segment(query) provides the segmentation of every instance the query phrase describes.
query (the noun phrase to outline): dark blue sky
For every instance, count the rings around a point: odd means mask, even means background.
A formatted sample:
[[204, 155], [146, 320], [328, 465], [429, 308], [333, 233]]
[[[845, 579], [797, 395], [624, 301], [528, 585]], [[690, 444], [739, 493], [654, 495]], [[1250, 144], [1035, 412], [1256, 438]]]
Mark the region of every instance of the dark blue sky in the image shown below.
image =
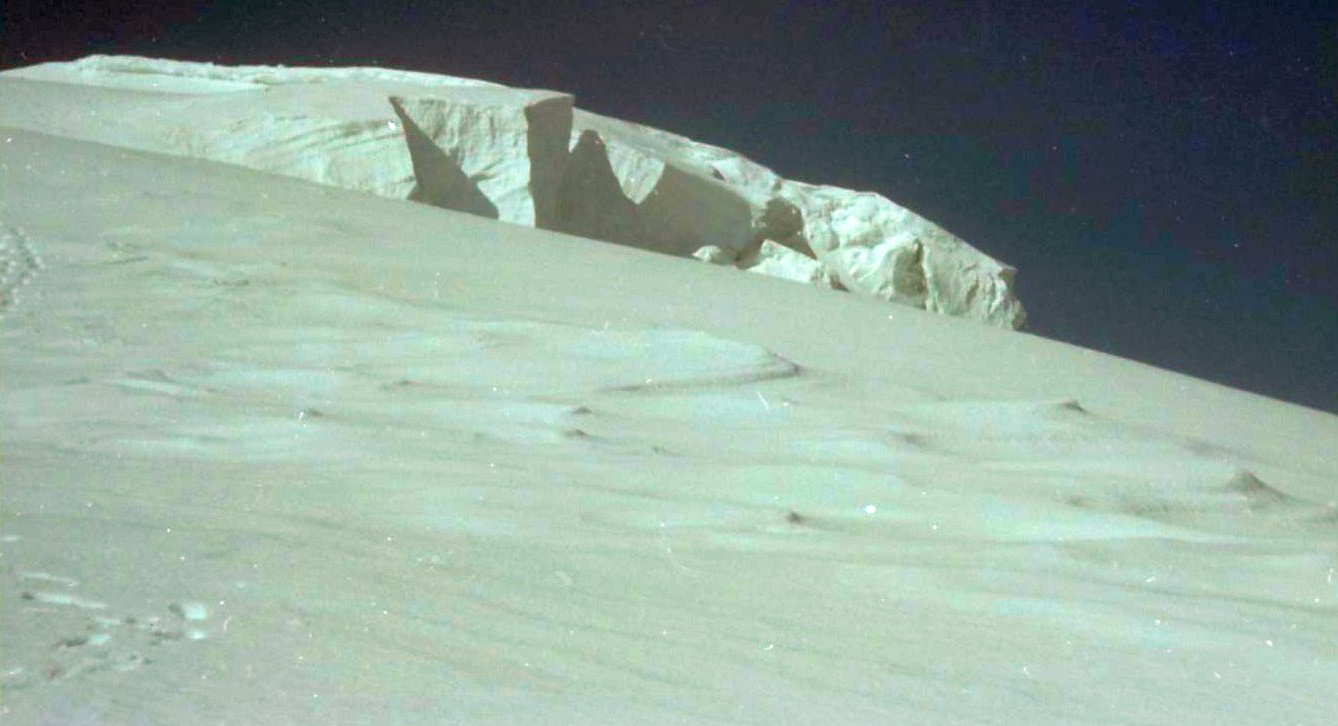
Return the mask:
[[6, 0], [0, 51], [4, 67], [107, 51], [230, 63], [377, 64], [574, 92], [584, 108], [675, 131], [739, 151], [791, 178], [877, 191], [920, 212], [1019, 269], [1019, 294], [1030, 311], [1029, 331], [1338, 413], [1338, 77], [1335, 73], [1338, 5], [1332, 2], [1003, 2], [996, 0], [921, 3], [747, 2], [417, 2], [406, 0], [106, 2]]

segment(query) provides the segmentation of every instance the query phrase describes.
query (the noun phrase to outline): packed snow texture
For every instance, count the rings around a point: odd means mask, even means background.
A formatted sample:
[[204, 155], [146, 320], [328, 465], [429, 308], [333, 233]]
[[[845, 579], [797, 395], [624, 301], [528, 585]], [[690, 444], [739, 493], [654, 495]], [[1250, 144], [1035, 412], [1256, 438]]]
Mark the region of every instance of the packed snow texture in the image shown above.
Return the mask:
[[[337, 87], [325, 73], [195, 67], [166, 74], [88, 71], [109, 85], [4, 79], [0, 111], [51, 124], [44, 132], [0, 126], [0, 721], [6, 726], [178, 724], [670, 724], [1201, 725], [1274, 723], [1328, 726], [1338, 708], [1338, 417], [1012, 331], [722, 269], [743, 257], [782, 275], [819, 284], [831, 273], [794, 244], [834, 245], [802, 211], [828, 197], [802, 186], [787, 200], [749, 195], [774, 183], [765, 170], [720, 151], [719, 176], [657, 161], [688, 141], [658, 132], [584, 133], [617, 122], [574, 115], [585, 170], [552, 169], [553, 147], [529, 139], [570, 105], [565, 96], [465, 85], [498, 132], [455, 156], [414, 158], [397, 139], [411, 122], [433, 146], [452, 133], [421, 88], [395, 91], [405, 115], [367, 112], [389, 96]], [[198, 113], [202, 130], [254, 92], [289, 110], [299, 96], [373, 148], [400, 148], [400, 170], [380, 177], [367, 165], [300, 166], [301, 154], [232, 142], [232, 153], [306, 170], [282, 176], [155, 148], [154, 112]], [[576, 207], [616, 188], [629, 206], [656, 190], [709, 205], [701, 220], [670, 220], [665, 209], [600, 208], [646, 225], [727, 231], [743, 217], [785, 239], [725, 236], [690, 250], [709, 265], [500, 221], [504, 214], [614, 225]], [[498, 219], [405, 201], [445, 187], [420, 187], [414, 164], [446, 164], [493, 177], [476, 187]], [[895, 254], [870, 247], [868, 266], [934, 267], [935, 246]], [[871, 234], [859, 209], [821, 219], [842, 235]], [[299, 178], [317, 173], [397, 192], [373, 195]], [[407, 75], [363, 70], [348, 79], [405, 84]], [[507, 143], [526, 155], [492, 168], [485, 162]], [[833, 207], [883, 202], [831, 192]], [[181, 127], [180, 134], [221, 144], [227, 138]], [[557, 171], [592, 190], [573, 197]], [[203, 81], [231, 90], [199, 94]]]
[[[321, 69], [215, 65], [128, 57], [92, 56], [75, 62], [46, 64], [0, 74], [0, 123], [134, 148], [219, 161], [361, 191], [685, 257], [709, 247], [722, 251], [714, 259], [750, 271], [1013, 328], [1021, 327], [1026, 315], [1012, 291], [1014, 272], [938, 226], [879, 195], [786, 180], [738, 154], [655, 129], [574, 109], [570, 95], [515, 89], [468, 79], [368, 68]], [[67, 83], [56, 106], [98, 108], [96, 119], [50, 108], [48, 83]]]

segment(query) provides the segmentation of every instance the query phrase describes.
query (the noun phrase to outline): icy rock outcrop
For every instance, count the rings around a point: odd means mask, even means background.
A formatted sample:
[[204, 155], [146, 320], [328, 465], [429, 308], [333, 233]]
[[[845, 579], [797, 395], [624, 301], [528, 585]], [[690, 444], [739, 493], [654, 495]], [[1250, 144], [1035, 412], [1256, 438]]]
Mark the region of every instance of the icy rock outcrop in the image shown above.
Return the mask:
[[[372, 69], [348, 69], [346, 73], [331, 72], [322, 82], [313, 68], [288, 79], [278, 69], [238, 68], [129, 59], [119, 65], [97, 57], [69, 64], [50, 64], [5, 73], [0, 117], [6, 124], [151, 151], [222, 162], [397, 199], [408, 199], [528, 226], [551, 226], [572, 123], [571, 95], [516, 89], [477, 83], [421, 85], [394, 74], [371, 74]], [[59, 92], [69, 100], [86, 97], [90, 108], [114, 108], [116, 112], [95, 122], [42, 112], [42, 81], [58, 80], [63, 65], [66, 78]], [[147, 83], [167, 85], [173, 93], [146, 94], [139, 90]], [[224, 72], [237, 69], [237, 82], [230, 82]], [[179, 64], [185, 67], [181, 76], [170, 79]]]
[[1026, 314], [1012, 292], [1014, 269], [985, 255], [942, 228], [879, 195], [786, 181], [780, 193], [800, 210], [804, 221], [803, 236], [830, 272], [852, 292], [951, 315], [969, 317], [1003, 327], [1021, 328]]
[[[164, 150], [395, 198], [402, 198], [528, 226], [548, 226], [552, 218], [567, 153], [565, 141], [571, 129], [572, 98], [563, 94], [482, 87], [457, 87], [445, 98], [419, 95], [423, 88], [372, 88], [342, 81], [336, 89], [308, 84], [271, 87], [258, 91], [225, 94], [201, 101], [188, 114], [171, 114], [178, 121], [163, 132]], [[190, 124], [178, 123], [183, 115], [190, 117]], [[407, 91], [387, 95], [386, 90]]]
[[[563, 192], [565, 200], [555, 230], [618, 242], [678, 256], [688, 256], [706, 244], [717, 246], [738, 258], [752, 254], [770, 232], [775, 211], [769, 212], [766, 199], [748, 188], [730, 184], [698, 164], [686, 163], [655, 143], [645, 128], [577, 111], [573, 133], [571, 159]], [[797, 214], [791, 214], [790, 225], [797, 230], [799, 223]]]
[[570, 96], [540, 92], [485, 89], [461, 89], [448, 98], [391, 96], [389, 100], [403, 128], [417, 184], [409, 199], [534, 227], [553, 227], [559, 190], [567, 160], [567, 138], [571, 133], [573, 104]]
[[333, 104], [328, 90], [302, 86], [287, 86], [223, 93], [203, 98], [166, 99], [150, 114], [141, 114], [137, 137], [156, 151], [226, 163], [392, 198], [409, 199], [417, 184], [403, 129], [385, 102], [384, 96], [354, 85], [339, 90], [345, 103]]
[[604, 141], [596, 131], [579, 131], [567, 162], [566, 171], [559, 195], [554, 229], [570, 234], [633, 246], [645, 246], [650, 237], [638, 209], [638, 203], [647, 196], [638, 189], [639, 181], [657, 176], [663, 165], [648, 157], [620, 157], [620, 162], [645, 165], [640, 169], [623, 169], [621, 174], [614, 169], [612, 158]]
[[[675, 254], [691, 254], [697, 258], [823, 287], [831, 287], [945, 314], [970, 318], [1002, 327], [1019, 328], [1026, 314], [1012, 292], [1014, 270], [982, 253], [935, 224], [877, 194], [790, 181], [734, 153], [662, 131], [578, 111], [575, 118], [573, 159], [564, 193], [580, 197], [588, 207], [571, 203], [558, 229]], [[585, 190], [598, 188], [599, 195], [585, 195]]]
[[827, 268], [819, 261], [768, 239], [763, 241], [757, 253], [737, 263], [739, 267], [753, 273], [762, 274], [805, 284], [827, 288], [842, 289], [842, 285], [835, 279]]
[[694, 252], [693, 257], [700, 260], [711, 264], [722, 265], [733, 265], [735, 257], [716, 245], [707, 245]]
[[815, 259], [770, 240], [764, 240], [753, 254], [740, 258], [731, 252], [715, 245], [707, 245], [694, 252], [692, 257], [712, 264], [734, 267], [754, 273], [814, 286], [835, 289], [844, 289], [839, 280], [835, 279], [820, 262]]
[[[373, 68], [312, 69], [259, 66], [233, 67], [129, 57], [92, 56], [75, 62], [39, 65], [0, 73], [0, 123], [128, 147], [224, 162], [342, 187], [714, 263], [1016, 329], [1026, 317], [1012, 290], [1014, 271], [927, 220], [877, 194], [790, 181], [733, 152], [655, 129], [574, 109], [572, 96], [453, 77]], [[60, 110], [83, 97], [103, 116], [73, 118]]]

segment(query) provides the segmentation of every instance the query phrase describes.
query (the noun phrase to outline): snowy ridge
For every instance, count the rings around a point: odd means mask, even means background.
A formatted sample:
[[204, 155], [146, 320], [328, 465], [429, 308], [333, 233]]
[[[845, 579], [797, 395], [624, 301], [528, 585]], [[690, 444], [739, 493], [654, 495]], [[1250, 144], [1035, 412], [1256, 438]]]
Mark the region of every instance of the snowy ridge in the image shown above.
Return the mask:
[[[446, 76], [371, 68], [328, 69], [217, 65], [130, 57], [92, 56], [75, 62], [46, 64], [3, 73], [0, 121], [15, 126], [135, 148], [225, 162], [327, 184], [685, 257], [693, 256], [771, 276], [837, 289], [1007, 328], [1021, 327], [1026, 315], [1012, 292], [1014, 269], [991, 258], [935, 224], [877, 194], [790, 181], [733, 152], [655, 129], [574, 109], [571, 96]], [[53, 120], [40, 113], [51, 94], [89, 97], [126, 112], [102, 115], [93, 125], [79, 119]], [[41, 88], [43, 82], [82, 86], [82, 90]]]
[[278, 66], [223, 66], [205, 62], [173, 61], [131, 56], [91, 55], [76, 61], [47, 63], [6, 72], [29, 79], [170, 92], [213, 93], [253, 89], [258, 87], [339, 81], [368, 81], [406, 83], [427, 86], [477, 87], [504, 88], [499, 84], [479, 80], [435, 74], [370, 67], [358, 67], [331, 69]]

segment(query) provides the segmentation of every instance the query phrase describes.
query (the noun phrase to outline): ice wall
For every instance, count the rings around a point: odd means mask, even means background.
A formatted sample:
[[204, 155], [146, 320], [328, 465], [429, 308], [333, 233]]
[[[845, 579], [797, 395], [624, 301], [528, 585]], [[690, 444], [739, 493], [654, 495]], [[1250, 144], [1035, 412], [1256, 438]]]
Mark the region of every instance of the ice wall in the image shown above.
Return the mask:
[[92, 56], [78, 61], [37, 65], [0, 74], [0, 123], [121, 146], [206, 159], [684, 257], [691, 257], [807, 284], [831, 288], [1009, 328], [1021, 327], [1026, 315], [1013, 292], [1013, 270], [935, 224], [880, 195], [787, 180], [736, 153], [659, 130], [578, 110], [571, 95], [508, 87], [476, 80], [373, 68], [310, 69], [261, 66], [232, 67], [131, 57]]

